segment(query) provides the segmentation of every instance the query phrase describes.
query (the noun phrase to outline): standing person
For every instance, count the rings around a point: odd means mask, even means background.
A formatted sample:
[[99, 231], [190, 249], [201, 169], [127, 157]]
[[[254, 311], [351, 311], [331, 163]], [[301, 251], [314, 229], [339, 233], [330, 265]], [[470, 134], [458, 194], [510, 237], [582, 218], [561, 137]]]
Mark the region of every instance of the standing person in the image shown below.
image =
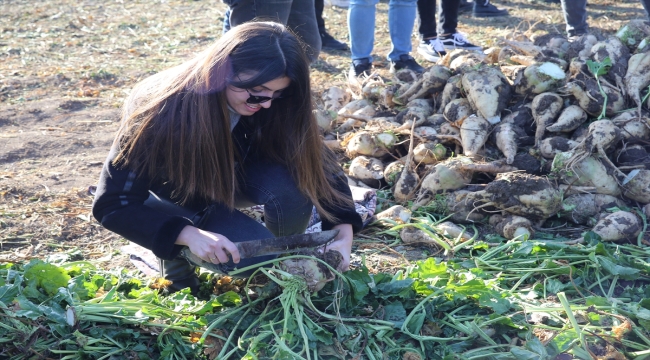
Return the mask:
[[508, 14], [508, 9], [498, 8], [489, 2], [491, 0], [474, 0], [474, 5], [472, 13], [473, 17], [494, 17], [507, 16]]
[[[418, 32], [421, 39], [417, 49], [418, 53], [423, 56], [427, 61], [436, 62], [446, 54], [446, 50], [460, 49], [471, 50], [482, 50], [482, 48], [469, 42], [462, 33], [457, 32], [459, 6], [461, 0], [440, 0], [440, 10], [439, 23], [436, 22], [436, 13], [437, 11], [436, 0], [417, 0], [417, 7], [419, 20]], [[440, 35], [438, 35], [438, 26], [440, 29]]]
[[[363, 74], [368, 75], [372, 67], [372, 59], [371, 55], [374, 45], [375, 19], [376, 5], [380, 0], [351, 0], [348, 12], [348, 25], [350, 33], [351, 53], [352, 62], [349, 73], [350, 80]], [[391, 72], [406, 68], [421, 74], [424, 70], [409, 54], [411, 50], [411, 36], [416, 14], [416, 0], [389, 0], [388, 21], [389, 31], [392, 47], [387, 57], [391, 65]]]
[[[353, 232], [361, 229], [361, 218], [356, 212], [345, 177], [333, 154], [323, 145], [312, 111], [309, 65], [302, 42], [282, 25], [274, 22], [248, 22], [230, 30], [205, 51], [185, 63], [151, 76], [138, 84], [125, 101], [122, 122], [101, 174], [92, 210], [95, 218], [106, 228], [152, 251], [161, 261], [161, 274], [173, 283], [169, 290], [175, 291], [189, 286], [195, 292], [199, 284], [195, 265], [177, 256], [184, 247], [203, 260], [218, 265], [224, 273], [267, 260], [269, 256], [241, 259], [234, 242], [305, 233], [314, 205], [321, 216], [323, 230], [338, 229], [340, 233], [327, 248], [337, 250], [343, 255], [342, 270], [348, 269]], [[263, 203], [265, 226], [236, 209]]]
[[[587, 0], [561, 0], [561, 4], [566, 25], [566, 30], [569, 41], [587, 33], [588, 29], [587, 18], [587, 12], [586, 8]], [[650, 19], [650, 0], [640, 0], [646, 13], [646, 17]]]
[[308, 0], [222, 0], [229, 8], [225, 15], [223, 31], [226, 32], [231, 28], [257, 18], [265, 20], [277, 21], [287, 26], [297, 34], [308, 47], [306, 51], [309, 58], [312, 62], [317, 59], [321, 49], [322, 44], [316, 17], [315, 2]]
[[323, 18], [324, 6], [324, 0], [315, 0], [315, 4], [316, 20], [317, 23], [322, 45], [322, 49], [341, 50], [349, 50], [348, 45], [336, 39], [326, 31], [325, 22]]

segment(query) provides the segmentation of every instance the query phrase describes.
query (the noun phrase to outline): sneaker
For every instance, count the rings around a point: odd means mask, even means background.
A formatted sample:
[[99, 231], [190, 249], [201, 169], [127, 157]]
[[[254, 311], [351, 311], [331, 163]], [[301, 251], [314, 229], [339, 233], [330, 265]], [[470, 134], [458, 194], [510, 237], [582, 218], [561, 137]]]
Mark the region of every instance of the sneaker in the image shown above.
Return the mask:
[[498, 8], [490, 3], [489, 0], [476, 0], [474, 2], [473, 17], [489, 17], [508, 16], [508, 10], [500, 8]]
[[435, 39], [421, 40], [419, 46], [418, 44], [417, 52], [421, 55], [427, 60], [431, 62], [436, 62], [440, 60], [446, 53], [445, 48], [442, 42], [437, 38], [433, 38]]
[[459, 14], [464, 13], [471, 12], [473, 8], [473, 2], [472, 2], [465, 0], [461, 0], [458, 11]]
[[369, 76], [371, 72], [372, 64], [369, 59], [365, 59], [353, 60], [349, 72], [349, 79], [356, 78], [362, 75]]
[[390, 72], [394, 74], [397, 70], [404, 69], [409, 69], [417, 73], [423, 73], [425, 69], [416, 62], [414, 58], [413, 58], [407, 54], [402, 54], [399, 59], [395, 61], [391, 60]]
[[322, 49], [337, 50], [339, 50], [344, 51], [349, 49], [348, 45], [345, 43], [341, 42], [337, 40], [328, 33], [324, 31], [320, 33], [320, 34], [322, 42]]
[[446, 50], [460, 49], [469, 50], [482, 50], [482, 47], [473, 44], [468, 41], [463, 34], [459, 33], [454, 33], [454, 34], [439, 36], [440, 41]]

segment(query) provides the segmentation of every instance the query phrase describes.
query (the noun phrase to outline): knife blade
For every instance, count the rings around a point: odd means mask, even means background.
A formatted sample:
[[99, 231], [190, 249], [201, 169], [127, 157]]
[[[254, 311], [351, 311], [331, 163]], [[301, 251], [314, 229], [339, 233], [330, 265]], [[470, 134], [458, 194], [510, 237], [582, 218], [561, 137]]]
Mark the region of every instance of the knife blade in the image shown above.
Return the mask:
[[[338, 234], [340, 230], [335, 229], [316, 233], [300, 234], [271, 238], [246, 241], [234, 243], [237, 248], [242, 259], [267, 255], [275, 255], [299, 251], [318, 247], [326, 244], [335, 238]], [[205, 261], [190, 251], [186, 246], [181, 252], [181, 256], [195, 264], [212, 270], [214, 264]]]

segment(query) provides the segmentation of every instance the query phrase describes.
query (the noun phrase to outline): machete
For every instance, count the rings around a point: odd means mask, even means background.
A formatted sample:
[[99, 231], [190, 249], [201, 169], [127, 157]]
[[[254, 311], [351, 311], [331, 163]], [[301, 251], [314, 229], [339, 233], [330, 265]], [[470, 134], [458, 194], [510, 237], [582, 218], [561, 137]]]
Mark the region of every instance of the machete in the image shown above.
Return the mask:
[[[329, 230], [323, 232], [293, 235], [271, 238], [238, 242], [234, 243], [237, 248], [242, 259], [267, 255], [277, 255], [287, 253], [296, 252], [307, 249], [312, 249], [326, 244], [335, 238], [338, 234], [339, 230]], [[181, 252], [181, 255], [191, 262], [199, 266], [211, 269], [215, 264], [203, 260], [191, 252], [186, 246]]]

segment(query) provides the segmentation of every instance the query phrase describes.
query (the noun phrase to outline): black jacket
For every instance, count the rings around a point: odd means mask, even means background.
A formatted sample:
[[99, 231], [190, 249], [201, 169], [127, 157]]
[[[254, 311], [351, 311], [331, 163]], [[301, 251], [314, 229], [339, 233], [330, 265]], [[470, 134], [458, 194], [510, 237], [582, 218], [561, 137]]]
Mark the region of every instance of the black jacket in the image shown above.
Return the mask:
[[[185, 217], [168, 215], [143, 204], [150, 196], [150, 190], [162, 198], [170, 199], [173, 188], [166, 184], [162, 178], [149, 179], [146, 175], [136, 176], [135, 172], [128, 169], [115, 167], [112, 162], [116, 155], [116, 148], [112, 148], [103, 167], [96, 192], [92, 210], [94, 217], [106, 228], [152, 251], [157, 257], [167, 260], [174, 259], [183, 247], [174, 244], [178, 236], [184, 227], [188, 225], [194, 225], [193, 221]], [[359, 231], [362, 227], [362, 220], [355, 210], [354, 206], [342, 208], [328, 208], [340, 221], [336, 224], [323, 219], [322, 226], [323, 230], [328, 230], [338, 224], [351, 224], [355, 232]], [[245, 142], [243, 134], [248, 131], [246, 118], [242, 117], [232, 134], [234, 143], [239, 146], [240, 151], [246, 151], [250, 147]], [[342, 173], [332, 175], [334, 187], [351, 198], [351, 192], [345, 177]], [[206, 208], [210, 204], [209, 200], [197, 198], [190, 201], [183, 206], [193, 212], [198, 212]]]

